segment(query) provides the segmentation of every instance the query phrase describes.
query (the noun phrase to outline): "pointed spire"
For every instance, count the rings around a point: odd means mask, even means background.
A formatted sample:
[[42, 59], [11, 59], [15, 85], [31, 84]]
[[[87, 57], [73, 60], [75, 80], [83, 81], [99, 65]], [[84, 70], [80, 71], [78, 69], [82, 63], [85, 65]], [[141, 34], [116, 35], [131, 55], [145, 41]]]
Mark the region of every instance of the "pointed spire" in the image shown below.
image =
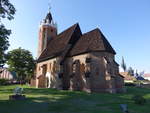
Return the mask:
[[57, 29], [56, 25], [53, 19], [51, 12], [51, 1], [53, 0], [49, 0], [48, 5], [48, 11], [45, 18], [44, 18], [40, 24], [41, 25], [49, 25], [55, 27]]
[[52, 16], [50, 12], [46, 15], [45, 21], [49, 23], [51, 23], [52, 19]]
[[48, 12], [45, 19], [45, 23], [51, 23], [53, 19], [52, 17], [51, 10], [51, 0], [50, 0], [48, 4]]

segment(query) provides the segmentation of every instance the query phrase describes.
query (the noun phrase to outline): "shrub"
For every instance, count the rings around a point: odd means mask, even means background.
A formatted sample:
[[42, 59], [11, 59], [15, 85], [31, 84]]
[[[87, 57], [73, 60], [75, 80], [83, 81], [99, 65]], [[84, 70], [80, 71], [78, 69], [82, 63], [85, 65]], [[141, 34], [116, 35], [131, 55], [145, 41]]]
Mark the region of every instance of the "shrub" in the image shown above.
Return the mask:
[[146, 100], [143, 96], [139, 95], [134, 95], [132, 98], [132, 99], [135, 103], [136, 104], [142, 105], [146, 103]]
[[0, 79], [0, 85], [4, 85], [8, 84], [8, 80], [4, 79]]

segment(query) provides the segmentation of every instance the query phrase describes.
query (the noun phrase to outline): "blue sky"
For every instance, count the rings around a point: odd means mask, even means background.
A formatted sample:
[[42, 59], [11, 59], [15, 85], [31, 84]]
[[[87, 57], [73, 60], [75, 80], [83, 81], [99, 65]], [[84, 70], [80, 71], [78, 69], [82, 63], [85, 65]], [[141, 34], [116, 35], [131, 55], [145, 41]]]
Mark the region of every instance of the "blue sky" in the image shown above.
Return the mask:
[[[131, 66], [135, 69], [137, 69], [140, 71], [145, 70], [146, 72], [150, 72], [150, 0], [51, 0], [51, 10], [54, 19], [58, 25], [58, 33], [64, 30], [77, 22], [79, 22], [82, 32], [87, 32], [95, 28], [99, 27], [104, 34], [107, 38], [117, 53], [116, 58], [117, 62], [120, 64], [122, 56], [124, 56], [125, 61], [128, 67]], [[12, 34], [10, 37], [10, 43], [11, 45], [9, 49], [10, 50], [20, 47], [30, 50], [35, 58], [37, 53], [38, 35], [39, 23], [45, 16], [48, 11], [48, 3], [50, 0], [9, 0], [13, 3], [17, 10], [14, 21], [4, 21], [6, 26], [12, 30]]]

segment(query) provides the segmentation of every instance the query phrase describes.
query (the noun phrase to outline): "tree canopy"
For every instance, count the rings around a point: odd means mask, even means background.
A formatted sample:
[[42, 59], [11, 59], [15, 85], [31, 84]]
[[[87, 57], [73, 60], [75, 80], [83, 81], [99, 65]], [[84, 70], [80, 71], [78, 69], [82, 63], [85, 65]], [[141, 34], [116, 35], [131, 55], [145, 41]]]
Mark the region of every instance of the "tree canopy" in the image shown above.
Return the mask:
[[13, 15], [14, 15], [16, 10], [13, 5], [8, 1], [10, 0], [0, 0], [0, 21], [2, 18], [6, 18], [10, 20], [14, 18]]
[[128, 74], [132, 76], [134, 76], [134, 69], [131, 67], [129, 67], [128, 70]]
[[9, 47], [9, 43], [8, 38], [9, 40], [8, 36], [10, 35], [11, 31], [6, 29], [4, 26], [5, 25], [0, 25], [0, 66], [1, 68], [4, 64], [6, 60], [5, 57], [6, 56], [5, 52], [8, 48]]
[[15, 49], [9, 52], [8, 51], [7, 59], [7, 63], [9, 67], [10, 72], [11, 71], [15, 71], [17, 75], [17, 79], [20, 81], [22, 81], [26, 82], [30, 80], [34, 73], [35, 63], [35, 62], [31, 53], [30, 52], [30, 51], [24, 49], [18, 48], [19, 49]]
[[16, 11], [14, 7], [9, 1], [10, 0], [0, 0], [0, 67], [4, 67], [3, 66], [6, 61], [5, 57], [6, 55], [5, 56], [5, 51], [8, 49], [9, 45], [9, 35], [11, 34], [11, 30], [6, 29], [3, 23], [2, 24], [2, 19], [6, 19], [5, 18], [9, 20], [12, 20], [14, 17], [14, 15]]

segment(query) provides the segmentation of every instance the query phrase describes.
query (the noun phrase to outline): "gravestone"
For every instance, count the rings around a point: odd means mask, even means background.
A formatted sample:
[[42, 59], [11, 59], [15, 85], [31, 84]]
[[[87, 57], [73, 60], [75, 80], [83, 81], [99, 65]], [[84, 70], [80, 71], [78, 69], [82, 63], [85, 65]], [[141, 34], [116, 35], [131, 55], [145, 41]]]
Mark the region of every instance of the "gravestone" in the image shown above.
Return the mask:
[[120, 107], [123, 112], [124, 113], [129, 113], [128, 109], [127, 104], [120, 104]]
[[25, 95], [22, 95], [23, 89], [24, 88], [16, 87], [14, 90], [14, 95], [10, 95], [9, 98], [9, 100], [25, 100], [26, 96], [25, 98]]

